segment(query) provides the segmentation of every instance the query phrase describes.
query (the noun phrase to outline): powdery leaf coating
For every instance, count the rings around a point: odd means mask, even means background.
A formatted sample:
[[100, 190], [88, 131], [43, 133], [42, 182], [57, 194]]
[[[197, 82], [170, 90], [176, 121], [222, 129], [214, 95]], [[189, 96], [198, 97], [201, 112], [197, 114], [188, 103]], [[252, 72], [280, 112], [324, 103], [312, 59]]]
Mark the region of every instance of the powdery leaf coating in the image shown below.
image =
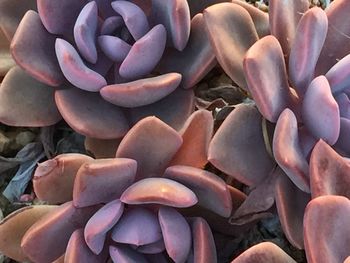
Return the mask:
[[350, 120], [346, 118], [340, 118], [340, 132], [339, 137], [336, 144], [334, 145], [334, 149], [339, 153], [346, 156], [350, 153], [350, 142], [348, 136], [349, 136], [350, 128]]
[[181, 75], [177, 73], [168, 73], [155, 77], [138, 80], [131, 82], [110, 85], [103, 87], [100, 91], [101, 96], [107, 101], [118, 106], [125, 107], [137, 107], [147, 105], [153, 103], [162, 99], [168, 95], [172, 92], [177, 88], [181, 81]]
[[138, 207], [125, 212], [119, 221], [117, 225], [113, 228], [111, 236], [113, 240], [119, 243], [129, 244], [138, 246], [143, 245], [154, 243], [162, 238], [162, 234], [160, 225], [157, 218], [156, 214], [144, 208]]
[[308, 194], [300, 190], [289, 178], [286, 174], [282, 173], [277, 179], [275, 186], [275, 197], [278, 214], [280, 219], [283, 231], [291, 244], [299, 249], [304, 249], [303, 230], [303, 217], [306, 205], [307, 205], [311, 198], [310, 194]]
[[22, 238], [28, 229], [37, 221], [48, 213], [52, 212], [57, 206], [42, 205], [36, 206], [25, 207], [17, 210], [9, 215], [4, 219], [0, 223], [0, 251], [15, 260], [20, 261], [28, 261], [27, 257], [22, 250], [20, 246]]
[[[247, 52], [243, 61], [244, 73], [247, 80], [249, 92], [252, 94], [259, 110], [264, 117], [271, 122], [276, 122], [280, 113], [292, 103], [292, 97], [289, 88], [285, 63], [281, 47], [277, 39], [273, 36], [266, 36], [255, 43]], [[264, 53], [260, 52], [264, 49]]]
[[298, 127], [297, 120], [293, 112], [289, 109], [285, 109], [279, 117], [275, 128], [273, 140], [273, 153], [276, 161], [283, 170], [293, 182], [297, 186], [304, 192], [310, 192], [309, 179], [309, 166], [307, 160], [304, 155], [301, 147], [298, 132]]
[[98, 43], [104, 53], [107, 57], [113, 61], [118, 62], [122, 62], [127, 56], [131, 49], [131, 47], [128, 43], [121, 39], [117, 37], [109, 35], [102, 35], [98, 37]]
[[183, 140], [181, 147], [177, 152], [171, 162], [171, 165], [186, 165], [199, 168], [203, 168], [208, 161], [207, 157], [209, 144], [212, 137], [213, 131], [214, 121], [211, 112], [204, 110], [197, 110], [188, 118], [186, 122], [182, 128], [179, 132], [182, 136]]
[[157, 241], [156, 242], [140, 246], [136, 248], [137, 251], [146, 254], [154, 254], [161, 253], [165, 251], [165, 246], [164, 241], [165, 240], [161, 239]]
[[[113, 16], [106, 18], [103, 22], [101, 26], [100, 33], [102, 35], [112, 35], [114, 31], [122, 27], [124, 23], [123, 18], [120, 16], [113, 14]], [[99, 10], [100, 11], [101, 11], [100, 7]]]
[[42, 25], [39, 15], [34, 11], [28, 11], [25, 15], [20, 23], [11, 43], [11, 52], [13, 57], [18, 64], [29, 73], [38, 80], [50, 86], [60, 86], [64, 81], [64, 77], [60, 69], [55, 53], [54, 45], [56, 37], [48, 33]]
[[116, 158], [130, 158], [137, 161], [137, 174], [136, 178], [137, 180], [148, 177], [159, 176], [163, 173], [173, 157], [180, 147], [182, 143], [182, 138], [176, 131], [157, 118], [155, 117], [147, 117], [140, 121], [130, 129], [121, 142], [116, 153]]
[[100, 254], [104, 246], [105, 241], [107, 232], [116, 224], [122, 215], [124, 210], [124, 204], [118, 199], [106, 204], [93, 215], [89, 220], [86, 225], [84, 229], [84, 235], [87, 245], [93, 253], [97, 255]]
[[190, 227], [187, 222], [185, 218], [178, 212], [174, 208], [168, 207], [161, 207], [158, 213], [158, 217], [166, 249], [168, 255], [177, 263], [184, 263], [188, 257], [190, 251], [192, 240]]
[[120, 199], [123, 202], [127, 204], [158, 204], [170, 206], [175, 207], [189, 207], [195, 205], [198, 201], [198, 200], [194, 192], [185, 186], [175, 181], [169, 179], [163, 178], [147, 178], [139, 181], [135, 183], [125, 190]]
[[310, 201], [306, 208], [304, 218], [304, 239], [306, 256], [309, 263], [318, 263], [343, 262], [349, 256], [350, 246], [350, 227], [348, 217], [350, 213], [350, 202], [348, 198], [340, 196], [335, 196], [331, 195], [318, 197]]
[[99, 94], [88, 92], [73, 87], [68, 89], [55, 90], [55, 100], [58, 108], [63, 117], [70, 126], [78, 132], [86, 136], [103, 139], [112, 139], [121, 137], [129, 130], [129, 125], [122, 109], [107, 102], [100, 97]]
[[52, 125], [60, 121], [62, 118], [55, 104], [54, 97], [54, 89], [44, 84], [39, 82], [31, 77], [21, 69], [15, 65], [7, 74], [2, 81], [0, 92], [0, 121], [6, 125], [15, 126], [24, 126], [39, 127]]
[[186, 0], [152, 0], [152, 22], [156, 24], [163, 24], [166, 28], [168, 43], [172, 46], [174, 46], [177, 50], [181, 51], [185, 48], [189, 38], [191, 26], [190, 23], [190, 12], [188, 4]]
[[341, 119], [343, 118], [350, 119], [350, 100], [348, 96], [344, 93], [341, 93], [335, 97], [335, 99], [339, 107], [340, 115]]
[[210, 144], [208, 152], [208, 159], [214, 166], [243, 183], [249, 185], [256, 185], [262, 181], [270, 172], [274, 166], [274, 162], [267, 152], [262, 133], [262, 118], [257, 109], [251, 105], [240, 105], [227, 117], [214, 136]]
[[196, 195], [198, 199], [198, 204], [203, 207], [208, 209], [224, 217], [230, 217], [232, 210], [232, 202], [230, 194], [226, 184], [223, 180], [216, 175], [210, 172], [200, 169], [188, 166], [177, 165], [167, 168], [163, 176], [178, 182], [190, 188]]
[[245, 54], [250, 47], [259, 39], [252, 19], [248, 12], [241, 6], [231, 3], [223, 3], [208, 7], [203, 12], [206, 25], [209, 34], [209, 38], [218, 62], [233, 81], [243, 88], [246, 88], [246, 81], [243, 74], [243, 67], [242, 62]]
[[350, 166], [350, 162], [341, 156], [327, 144], [324, 141], [320, 140], [315, 146], [312, 152], [310, 160], [310, 175], [311, 193], [313, 198], [325, 195], [340, 195], [345, 197], [350, 198], [350, 191], [349, 186], [350, 180], [349, 176]]
[[271, 0], [269, 3], [269, 22], [270, 26], [271, 34], [276, 37], [281, 44], [283, 51], [283, 53], [286, 57], [288, 53], [289, 55], [290, 48], [296, 34], [296, 29], [299, 21], [303, 14], [308, 10], [309, 6], [309, 0]]
[[126, 246], [120, 245], [116, 246], [114, 245], [109, 247], [109, 252], [113, 262], [124, 263], [132, 262], [143, 263], [149, 263], [143, 254], [139, 253], [131, 248]]
[[328, 26], [328, 20], [325, 12], [320, 8], [315, 7], [307, 11], [301, 18], [295, 33], [295, 37], [291, 45], [291, 50], [289, 56], [289, 77], [293, 87], [297, 90], [298, 94], [302, 97], [306, 90], [306, 89], [314, 77], [314, 72], [316, 64], [320, 54], [327, 34]]
[[329, 84], [327, 80], [324, 76], [319, 76], [312, 81], [309, 86], [305, 94], [302, 106], [302, 117], [305, 125], [315, 138], [319, 138], [322, 139], [331, 145], [335, 144], [339, 136], [340, 128], [340, 117], [339, 108], [337, 103], [332, 95], [331, 90]]
[[270, 242], [262, 242], [250, 248], [244, 252], [238, 257], [231, 262], [234, 263], [263, 263], [267, 262], [272, 263], [297, 263], [293, 259], [280, 248], [276, 245]]
[[84, 207], [102, 203], [106, 203], [120, 197], [125, 189], [131, 185], [135, 179], [137, 167], [137, 163], [135, 160], [123, 158], [114, 158], [112, 159], [101, 159], [86, 163], [81, 166], [76, 175], [73, 192], [73, 202], [75, 207]]
[[350, 72], [349, 68], [350, 64], [350, 55], [347, 55], [339, 61], [327, 72], [325, 76], [329, 82], [331, 89], [332, 93], [338, 94], [348, 88], [350, 84]]
[[55, 210], [44, 217], [31, 226], [22, 239], [21, 246], [24, 252], [31, 261], [41, 263], [51, 262], [61, 256], [65, 252], [70, 236], [75, 230], [84, 226], [88, 220], [96, 211], [98, 207], [90, 207], [79, 209], [75, 208], [71, 202], [68, 202], [55, 209]]
[[78, 170], [82, 164], [93, 161], [93, 158], [86, 155], [80, 154], [73, 154], [63, 154], [59, 155], [54, 158], [38, 164], [38, 166], [35, 171], [33, 179], [33, 187], [36, 195], [40, 200], [48, 202], [50, 204], [60, 204], [72, 200], [73, 194], [72, 196], [74, 181]]
[[57, 38], [55, 44], [55, 48], [58, 61], [61, 69], [64, 75], [70, 83], [72, 83], [74, 86], [86, 91], [95, 92], [99, 91], [102, 87], [108, 85], [104, 77], [95, 71], [92, 70], [86, 66], [78, 53], [75, 49], [70, 43], [63, 39]]

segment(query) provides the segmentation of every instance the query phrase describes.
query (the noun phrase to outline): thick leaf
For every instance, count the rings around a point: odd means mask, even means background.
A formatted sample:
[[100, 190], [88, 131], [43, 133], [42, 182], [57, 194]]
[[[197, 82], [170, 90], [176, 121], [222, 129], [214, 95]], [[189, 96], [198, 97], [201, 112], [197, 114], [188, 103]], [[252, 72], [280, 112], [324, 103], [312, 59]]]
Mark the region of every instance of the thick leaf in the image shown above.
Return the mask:
[[107, 140], [99, 139], [88, 137], [85, 138], [85, 143], [84, 143], [86, 151], [92, 153], [93, 155], [96, 159], [107, 158], [111, 158], [115, 157], [115, 154], [120, 142], [121, 142], [121, 138], [119, 139], [113, 139]]

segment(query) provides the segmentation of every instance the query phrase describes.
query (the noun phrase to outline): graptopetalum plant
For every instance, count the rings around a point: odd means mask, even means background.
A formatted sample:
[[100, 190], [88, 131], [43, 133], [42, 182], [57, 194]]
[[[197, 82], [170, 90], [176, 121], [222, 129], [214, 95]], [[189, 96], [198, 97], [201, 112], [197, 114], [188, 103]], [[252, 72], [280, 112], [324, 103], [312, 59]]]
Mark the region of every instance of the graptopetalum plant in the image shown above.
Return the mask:
[[106, 262], [108, 258], [115, 262], [170, 262], [169, 257], [175, 262], [217, 262], [215, 245], [208, 222], [200, 217], [183, 217], [181, 209], [195, 206], [204, 216], [208, 210], [222, 218], [228, 218], [232, 211], [234, 202], [244, 199], [244, 194], [227, 185], [222, 179], [210, 172], [200, 169], [207, 161], [207, 151], [213, 128], [213, 119], [210, 111], [200, 110], [192, 114], [179, 133], [156, 117], [147, 117], [138, 122], [124, 137], [117, 149], [115, 158], [95, 159], [83, 154], [63, 154], [40, 164], [36, 170], [33, 180], [34, 191], [39, 199], [46, 202], [46, 205], [36, 205], [19, 210], [11, 214], [0, 223], [0, 251], [12, 258], [21, 261], [29, 260], [33, 262]]
[[[0, 104], [0, 121], [8, 125], [39, 127], [52, 125], [63, 119], [76, 131], [89, 137], [103, 139], [113, 139], [123, 137], [130, 127], [145, 116], [156, 115], [175, 128], [180, 128], [186, 119], [194, 111], [194, 96], [191, 88], [217, 63], [205, 33], [202, 14], [190, 14], [190, 8], [186, 0], [169, 0], [123, 1], [101, 0], [94, 1], [84, 0], [24, 0], [0, 0], [0, 24], [2, 33], [0, 37], [6, 51], [7, 42], [11, 40], [10, 51], [18, 66], [12, 68], [4, 78], [1, 85]], [[200, 1], [191, 8], [200, 11], [208, 4], [215, 1]], [[2, 64], [4, 73], [9, 66]]]
[[[229, 76], [242, 88], [248, 90], [256, 105], [240, 105], [229, 115], [215, 135], [209, 147], [208, 159], [214, 166], [254, 189], [230, 220], [237, 224], [242, 217], [266, 211], [276, 202], [279, 217], [286, 236], [295, 247], [305, 249], [308, 262], [345, 262], [350, 255], [350, 226], [348, 220], [350, 206], [349, 161], [346, 157], [350, 154], [349, 142], [350, 126], [350, 101], [348, 96], [350, 84], [350, 33], [349, 22], [350, 2], [345, 0], [334, 0], [325, 11], [316, 7], [309, 9], [309, 2], [304, 0], [290, 1], [269, 0], [269, 14], [264, 13], [245, 3], [234, 0], [230, 3], [224, 3], [211, 6], [204, 11], [204, 17], [212, 45], [219, 63]], [[242, 255], [233, 262], [295, 262], [269, 243], [256, 246]]]

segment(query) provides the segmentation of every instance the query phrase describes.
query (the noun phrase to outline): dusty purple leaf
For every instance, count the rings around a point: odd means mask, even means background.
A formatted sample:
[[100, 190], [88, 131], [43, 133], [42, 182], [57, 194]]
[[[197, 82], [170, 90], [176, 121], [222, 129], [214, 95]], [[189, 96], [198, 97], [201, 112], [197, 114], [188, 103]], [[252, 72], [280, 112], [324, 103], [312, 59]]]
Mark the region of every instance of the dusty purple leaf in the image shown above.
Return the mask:
[[109, 35], [102, 35], [98, 37], [98, 42], [102, 50], [107, 57], [113, 61], [118, 62], [122, 62], [127, 56], [131, 48], [131, 47], [128, 43], [121, 39], [117, 37]]
[[145, 254], [156, 254], [161, 253], [165, 251], [165, 247], [164, 240], [162, 239], [159, 240], [153, 243], [141, 246], [138, 246], [136, 249], [137, 251], [142, 253]]
[[338, 153], [348, 156], [349, 156], [350, 152], [350, 143], [349, 139], [350, 125], [350, 120], [345, 118], [340, 118], [340, 130], [339, 137], [334, 147]]
[[111, 257], [114, 263], [115, 262], [119, 262], [124, 263], [130, 262], [145, 263], [149, 263], [143, 254], [140, 253], [127, 246], [121, 245], [117, 245], [119, 246], [110, 246], [109, 251]]
[[[122, 27], [124, 23], [122, 17], [114, 15], [105, 19], [102, 24], [100, 31], [100, 35], [111, 35], [115, 32], [114, 31]], [[107, 0], [109, 1], [111, 0]]]
[[339, 107], [340, 115], [341, 119], [342, 118], [350, 119], [350, 100], [347, 94], [345, 93], [341, 93], [335, 97], [335, 99]]
[[327, 72], [325, 76], [327, 79], [331, 88], [332, 93], [338, 94], [346, 89], [348, 89], [350, 84], [350, 69], [349, 71], [350, 63], [350, 55], [347, 55], [339, 61]]

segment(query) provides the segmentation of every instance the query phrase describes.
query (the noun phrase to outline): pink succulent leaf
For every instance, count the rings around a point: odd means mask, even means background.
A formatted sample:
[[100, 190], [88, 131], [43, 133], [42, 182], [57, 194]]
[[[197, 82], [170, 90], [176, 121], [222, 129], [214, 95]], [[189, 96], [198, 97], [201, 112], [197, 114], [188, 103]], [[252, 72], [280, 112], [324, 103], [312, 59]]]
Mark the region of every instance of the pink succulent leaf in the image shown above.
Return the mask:
[[162, 237], [161, 227], [158, 221], [156, 214], [147, 209], [138, 207], [126, 211], [118, 222], [118, 224], [114, 226], [111, 236], [113, 240], [119, 243], [129, 244], [139, 246], [153, 243], [161, 239]]
[[166, 249], [167, 253], [174, 262], [179, 263], [185, 263], [189, 254], [192, 242], [191, 231], [190, 227], [185, 218], [178, 212], [174, 208], [168, 207], [161, 207], [158, 213], [158, 217]]
[[326, 74], [339, 60], [343, 58], [350, 53], [350, 47], [343, 44], [348, 42], [348, 37], [350, 34], [350, 28], [346, 26], [350, 23], [350, 18], [348, 15], [350, 11], [350, 2], [346, 0], [338, 0], [333, 2], [326, 10], [327, 18], [328, 16], [329, 26], [327, 36], [319, 59], [316, 68], [316, 76]]
[[293, 183], [303, 191], [308, 193], [310, 192], [309, 179], [309, 168], [308, 163], [301, 146], [299, 137], [298, 132], [298, 127], [297, 120], [294, 114], [291, 110], [287, 108], [283, 111], [278, 119], [274, 133], [273, 142], [273, 153], [276, 161], [282, 169], [288, 176], [293, 182]]
[[105, 262], [106, 258], [106, 253], [102, 253], [99, 255], [95, 255], [89, 248], [86, 243], [84, 239], [84, 230], [82, 229], [76, 229], [72, 234], [67, 245], [64, 260], [65, 263], [74, 263], [78, 262], [91, 263], [96, 263]]
[[10, 43], [9, 41], [6, 37], [0, 25], [0, 77], [3, 77], [10, 69], [16, 65], [15, 61], [14, 61], [10, 52]]
[[350, 228], [349, 221], [346, 219], [350, 212], [350, 202], [348, 198], [340, 196], [332, 196], [323, 196], [313, 199], [306, 208], [304, 218], [304, 239], [307, 261], [310, 263], [314, 263], [343, 262], [349, 255], [350, 248], [349, 244]]
[[253, 246], [244, 252], [238, 257], [231, 262], [234, 263], [263, 263], [267, 262], [272, 263], [296, 263], [296, 261], [294, 260], [286, 253], [283, 250], [273, 243], [269, 242], [263, 242]]
[[6, 125], [15, 126], [26, 126], [37, 127], [53, 125], [61, 120], [62, 118], [55, 104], [54, 97], [54, 89], [34, 79], [23, 70], [16, 66], [11, 69], [2, 81], [0, 92], [0, 121]]
[[38, 164], [38, 166], [34, 174], [33, 181], [33, 185], [34, 191], [39, 200], [47, 202], [50, 204], [61, 204], [68, 201], [71, 201], [73, 197], [73, 186], [77, 171], [84, 163], [90, 162], [94, 159], [86, 155], [80, 154], [73, 154], [63, 154], [59, 155], [54, 158]]
[[97, 255], [101, 253], [103, 249], [105, 243], [106, 237], [107, 232], [116, 224], [121, 217], [123, 213], [124, 209], [124, 204], [118, 199], [106, 204], [93, 215], [89, 220], [86, 225], [84, 229], [84, 235], [86, 243], [89, 248], [93, 253]]
[[68, 202], [55, 209], [55, 210], [44, 217], [31, 226], [24, 236], [21, 242], [21, 246], [24, 252], [31, 261], [41, 263], [51, 262], [60, 257], [65, 252], [70, 236], [75, 230], [83, 227], [89, 219], [96, 211], [98, 208], [97, 206], [78, 209], [73, 206], [72, 202]]
[[101, 159], [91, 162], [83, 164], [78, 171], [75, 179], [73, 191], [73, 202], [75, 207], [84, 207], [111, 201], [120, 197], [124, 191], [126, 189], [131, 185], [135, 178], [137, 166], [137, 164], [135, 160], [123, 158], [115, 158], [111, 159]]
[[197, 217], [191, 219], [191, 224], [193, 244], [193, 256], [194, 262], [199, 263], [205, 263], [207, 262], [216, 263], [217, 261], [216, 249], [214, 239], [210, 228], [207, 222], [203, 218]]
[[197, 15], [191, 20], [191, 32], [186, 47], [181, 51], [171, 48], [166, 49], [164, 54], [157, 67], [157, 68], [161, 73], [176, 72], [180, 73], [182, 77], [181, 87], [186, 89], [194, 87], [217, 63], [207, 35], [202, 13]]
[[348, 175], [350, 170], [350, 162], [341, 156], [327, 144], [324, 141], [320, 140], [313, 149], [310, 160], [310, 178], [311, 190], [312, 198], [325, 195], [341, 195], [350, 198], [350, 188], [349, 190], [350, 179]]
[[97, 63], [97, 56], [96, 41], [95, 39], [97, 31], [98, 21], [98, 11], [96, 2], [92, 1], [85, 5], [81, 11], [78, 17], [74, 26], [74, 36], [75, 42], [79, 51], [83, 58], [85, 58], [88, 62], [93, 63]]
[[196, 195], [198, 199], [198, 205], [199, 205], [220, 215], [224, 217], [230, 217], [232, 210], [232, 202], [230, 193], [228, 188], [225, 182], [220, 178], [216, 175], [210, 172], [201, 169], [188, 166], [177, 165], [167, 168], [163, 176], [178, 182], [190, 188]]
[[1, 28], [9, 41], [10, 40], [12, 39], [21, 20], [25, 13], [29, 10], [35, 10], [36, 12], [36, 0], [29, 0], [24, 2], [21, 0], [3, 0], [0, 4], [0, 20]]
[[56, 37], [48, 33], [42, 24], [39, 15], [34, 11], [28, 11], [25, 15], [20, 23], [11, 43], [11, 53], [16, 62], [31, 75], [38, 80], [50, 86], [58, 86], [62, 84], [64, 80], [64, 77], [60, 69], [60, 67], [55, 55], [54, 45]]
[[110, 246], [109, 251], [111, 257], [114, 263], [115, 262], [126, 263], [130, 262], [145, 263], [150, 263], [143, 254], [140, 253], [127, 246], [121, 245], [116, 246], [112, 245], [114, 246]]
[[[124, 78], [129, 79], [136, 79], [145, 76], [151, 72], [160, 60], [163, 54], [165, 48], [166, 40], [166, 29], [162, 24], [158, 24], [149, 31], [141, 38], [136, 41], [131, 48], [128, 54], [122, 63], [119, 70], [120, 75]], [[115, 1], [118, 3], [123, 1]]]
[[182, 136], [183, 140], [181, 147], [171, 161], [171, 165], [186, 165], [199, 168], [203, 168], [208, 161], [208, 150], [210, 141], [212, 137], [213, 131], [214, 121], [211, 112], [204, 110], [197, 110], [188, 118], [186, 122], [182, 128], [179, 132]]
[[256, 108], [251, 105], [239, 105], [235, 110], [231, 112], [214, 136], [210, 144], [208, 152], [208, 159], [214, 166], [243, 183], [249, 185], [256, 185], [264, 180], [269, 174], [275, 164], [266, 149], [264, 139], [262, 133], [262, 117]]
[[304, 192], [299, 189], [290, 179], [287, 175], [282, 172], [277, 179], [275, 185], [275, 197], [277, 210], [283, 230], [286, 236], [290, 243], [294, 246], [299, 249], [304, 249], [303, 234], [303, 217], [306, 205], [310, 201], [311, 197], [310, 194]]
[[42, 22], [49, 33], [53, 34], [69, 36], [72, 35], [74, 25], [79, 14], [81, 10], [87, 2], [87, 0], [78, 0], [73, 2], [70, 0], [64, 0], [60, 1], [52, 0], [37, 0], [38, 11]]
[[350, 85], [350, 72], [349, 68], [350, 64], [350, 55], [347, 55], [336, 63], [336, 64], [329, 69], [325, 76], [329, 82], [331, 89], [333, 94], [338, 94], [346, 89], [348, 89]]
[[253, 21], [258, 34], [259, 38], [261, 38], [270, 34], [269, 22], [269, 18], [268, 14], [260, 10], [252, 5], [240, 0], [232, 0], [232, 3], [239, 5], [245, 8], [248, 12], [252, 18]]
[[230, 77], [230, 78], [242, 88], [246, 88], [246, 81], [243, 74], [243, 66], [242, 62], [245, 54], [250, 47], [259, 39], [252, 19], [248, 12], [241, 6], [231, 3], [221, 3], [223, 4], [214, 5], [209, 7], [204, 10], [204, 18], [212, 47], [219, 63], [224, 70]]
[[152, 104], [140, 107], [133, 108], [129, 110], [129, 116], [133, 125], [140, 120], [148, 116], [155, 116], [160, 119], [164, 122], [172, 127], [177, 130], [181, 129], [184, 124], [189, 116], [193, 113], [195, 107], [194, 102], [194, 91], [190, 90], [177, 89], [169, 95], [163, 99]]
[[196, 14], [201, 13], [205, 10], [204, 9], [212, 5], [224, 2], [231, 2], [231, 0], [200, 0], [202, 1], [194, 0], [187, 0], [188, 4], [190, 9], [191, 17], [194, 17]]
[[[250, 48], [246, 54], [243, 62], [244, 72], [248, 85], [248, 89], [256, 103], [259, 110], [265, 118], [271, 122], [276, 122], [281, 112], [291, 104], [292, 98], [288, 83], [285, 63], [281, 47], [277, 39], [273, 36], [266, 36], [258, 41]], [[260, 52], [264, 49], [264, 53]]]
[[277, 38], [281, 45], [283, 52], [284, 56], [288, 56], [292, 44], [296, 33], [298, 23], [303, 14], [308, 10], [309, 6], [309, 0], [286, 0], [282, 1], [278, 0], [271, 0], [269, 3], [269, 18], [271, 34]]
[[182, 138], [176, 131], [156, 117], [147, 117], [140, 121], [130, 129], [121, 142], [116, 153], [116, 158], [130, 158], [137, 161], [137, 180], [148, 177], [160, 176], [164, 171], [177, 151], [178, 151], [182, 143]]
[[315, 7], [307, 11], [301, 18], [295, 33], [295, 37], [291, 45], [291, 49], [289, 57], [289, 77], [292, 84], [301, 98], [303, 96], [308, 86], [314, 77], [314, 70], [327, 34], [328, 26], [328, 20], [325, 12], [320, 8]]
[[350, 120], [345, 118], [340, 118], [340, 130], [339, 137], [334, 147], [337, 152], [343, 155], [348, 156], [350, 155], [350, 143], [348, 138], [350, 130]]
[[118, 84], [114, 84], [103, 87], [100, 91], [101, 96], [107, 101], [118, 106], [125, 107], [135, 107], [144, 106], [153, 103], [162, 99], [168, 95], [172, 92], [177, 88], [181, 81], [181, 75], [177, 73], [170, 73], [154, 77], [142, 79], [130, 82]]
[[108, 85], [104, 77], [98, 73], [88, 68], [84, 63], [82, 59], [78, 53], [75, 49], [70, 43], [63, 39], [57, 38], [56, 40], [55, 47], [57, 58], [61, 69], [64, 75], [70, 83], [79, 88], [83, 90], [95, 92], [99, 91], [102, 87]]
[[98, 43], [105, 55], [111, 60], [117, 62], [121, 62], [126, 58], [128, 54], [131, 49], [131, 46], [126, 42], [118, 37], [113, 36], [109, 35], [102, 35], [98, 37]]
[[84, 144], [86, 151], [92, 153], [93, 156], [97, 159], [107, 158], [111, 158], [115, 157], [115, 153], [122, 139], [123, 138], [115, 139], [111, 139], [107, 140], [92, 138], [90, 137], [86, 137], [85, 140]]
[[350, 100], [347, 94], [345, 93], [341, 93], [335, 97], [335, 99], [339, 107], [340, 115], [341, 119], [342, 118], [350, 119]]
[[167, 34], [168, 44], [181, 52], [185, 48], [189, 38], [191, 26], [190, 23], [190, 12], [188, 4], [186, 0], [152, 0], [152, 10], [151, 19], [154, 24], [162, 24], [165, 26]]
[[55, 98], [56, 104], [65, 121], [74, 129], [78, 132], [86, 136], [103, 139], [121, 138], [129, 130], [129, 124], [123, 111], [118, 107], [107, 102], [100, 97], [99, 94], [88, 92], [73, 87], [68, 89], [55, 90]]
[[299, 144], [303, 153], [304, 157], [308, 160], [309, 160], [310, 155], [313, 148], [317, 142], [317, 139], [311, 135], [307, 128], [304, 126], [300, 127], [299, 126], [298, 132], [299, 140]]
[[231, 224], [235, 224], [239, 225], [239, 222], [249, 223], [255, 220], [254, 215], [263, 213], [267, 211], [274, 205], [275, 199], [275, 191], [274, 186], [277, 179], [279, 177], [284, 173], [276, 167], [272, 170], [268, 176], [249, 193], [247, 197], [239, 207], [235, 211], [230, 219]]
[[140, 39], [146, 35], [146, 34], [150, 29], [147, 17], [146, 16], [142, 9], [135, 4], [131, 2], [127, 1], [115, 1], [111, 3], [112, 8], [121, 16], [122, 16], [126, 26], [136, 42], [138, 40]]
[[339, 136], [340, 128], [340, 118], [339, 107], [337, 103], [332, 95], [331, 90], [329, 84], [327, 80], [324, 76], [319, 76], [312, 81], [309, 86], [306, 92], [302, 105], [302, 115], [303, 121], [305, 125], [314, 137], [318, 139], [320, 138], [324, 140], [331, 145], [335, 144]]
[[161, 253], [165, 251], [165, 247], [164, 240], [162, 239], [159, 240], [153, 243], [145, 245], [139, 246], [135, 249], [139, 252], [145, 254], [156, 254]]
[[[114, 32], [115, 31], [123, 26], [124, 22], [122, 17], [120, 16], [116, 16], [114, 13], [114, 15], [105, 19], [101, 26], [100, 33], [100, 35], [112, 35]], [[111, 0], [107, 0], [109, 1]], [[101, 10], [100, 8], [99, 10]]]
[[4, 219], [0, 223], [0, 249], [1, 253], [5, 254], [15, 260], [20, 261], [28, 261], [28, 258], [23, 251], [21, 247], [21, 241], [25, 233], [34, 223], [47, 214], [53, 211], [57, 206], [42, 205], [38, 206], [31, 206], [22, 208], [17, 210], [9, 215]]
[[135, 183], [125, 190], [120, 199], [124, 203], [133, 205], [134, 204], [158, 204], [181, 208], [185, 207], [189, 207], [195, 205], [198, 201], [197, 197], [194, 192], [185, 186], [175, 181], [165, 178], [147, 178], [139, 181]]

